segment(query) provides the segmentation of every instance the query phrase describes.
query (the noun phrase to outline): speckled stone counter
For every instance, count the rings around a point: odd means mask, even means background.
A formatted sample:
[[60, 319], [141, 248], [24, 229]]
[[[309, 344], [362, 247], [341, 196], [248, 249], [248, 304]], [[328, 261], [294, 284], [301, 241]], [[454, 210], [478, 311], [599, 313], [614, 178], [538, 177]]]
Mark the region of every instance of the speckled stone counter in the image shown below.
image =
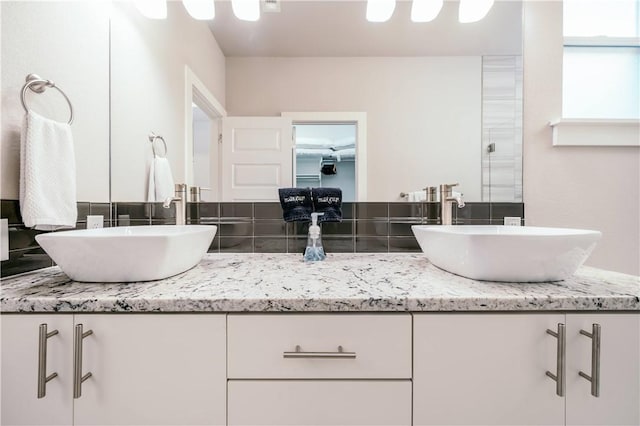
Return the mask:
[[71, 281], [57, 266], [1, 280], [0, 289], [0, 311], [5, 312], [352, 312], [431, 311], [600, 311], [640, 310], [640, 277], [583, 267], [569, 280], [552, 283], [498, 283], [477, 281], [457, 276], [439, 269], [429, 263], [423, 254], [377, 254], [332, 254], [323, 262], [306, 264], [298, 254], [209, 254], [193, 269], [165, 280], [136, 283], [82, 283]]

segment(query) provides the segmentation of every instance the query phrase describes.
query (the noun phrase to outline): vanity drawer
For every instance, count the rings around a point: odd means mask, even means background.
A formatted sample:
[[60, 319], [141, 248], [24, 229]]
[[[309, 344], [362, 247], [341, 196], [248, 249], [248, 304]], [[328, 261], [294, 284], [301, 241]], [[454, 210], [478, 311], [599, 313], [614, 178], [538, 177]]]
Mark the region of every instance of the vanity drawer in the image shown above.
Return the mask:
[[305, 425], [322, 426], [336, 425], [347, 426], [355, 425], [362, 426], [410, 426], [412, 414], [412, 389], [410, 380], [390, 381], [381, 381], [369, 380], [363, 381], [281, 380], [275, 381], [261, 380], [257, 381], [245, 380], [238, 381], [230, 380], [228, 384], [228, 426], [249, 425], [253, 426], [290, 425], [301, 426]]
[[338, 378], [389, 378], [394, 379], [411, 378], [411, 354], [412, 324], [410, 314], [344, 315], [325, 315], [317, 314], [293, 315], [228, 315], [228, 378], [233, 379], [293, 378], [319, 378], [323, 379]]

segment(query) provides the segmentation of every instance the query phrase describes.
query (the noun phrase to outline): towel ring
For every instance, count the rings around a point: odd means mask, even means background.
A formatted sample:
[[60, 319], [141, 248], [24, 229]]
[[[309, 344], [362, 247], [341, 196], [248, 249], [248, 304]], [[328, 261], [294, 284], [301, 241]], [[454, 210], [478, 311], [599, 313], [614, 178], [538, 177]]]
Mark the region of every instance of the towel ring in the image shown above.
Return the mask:
[[68, 121], [68, 125], [72, 124], [74, 116], [73, 107], [71, 102], [67, 95], [58, 87], [57, 87], [53, 81], [43, 79], [35, 74], [28, 74], [25, 80], [26, 82], [22, 88], [21, 93], [21, 102], [24, 109], [28, 114], [28, 109], [25, 98], [28, 89], [36, 93], [43, 93], [48, 88], [54, 88], [64, 97], [68, 104], [70, 111], [70, 117]]
[[163, 137], [152, 132], [152, 133], [149, 134], [149, 142], [150, 140], [152, 146], [152, 150], [155, 156], [161, 157], [161, 156], [157, 154], [154, 143], [156, 139], [157, 139], [161, 140], [164, 146], [165, 151], [163, 156], [165, 159], [168, 152], [168, 150], [166, 142]]

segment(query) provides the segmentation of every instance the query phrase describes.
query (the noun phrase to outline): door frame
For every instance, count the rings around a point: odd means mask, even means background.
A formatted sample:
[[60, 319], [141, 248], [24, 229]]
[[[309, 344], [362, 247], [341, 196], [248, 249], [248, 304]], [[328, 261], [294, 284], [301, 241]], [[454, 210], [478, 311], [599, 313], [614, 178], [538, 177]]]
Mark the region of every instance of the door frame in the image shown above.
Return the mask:
[[[193, 105], [194, 103], [210, 117], [214, 121], [227, 116], [226, 110], [205, 85], [191, 69], [188, 65], [185, 65], [185, 86], [184, 109], [185, 124], [184, 181], [188, 186], [192, 186], [194, 182], [193, 165]], [[211, 154], [216, 153], [216, 163], [210, 163], [214, 170], [210, 170], [210, 175], [219, 177], [214, 181], [217, 189], [211, 188], [215, 193], [220, 194], [219, 172], [221, 159], [220, 156], [220, 146], [217, 134], [211, 144], [215, 144], [215, 151], [212, 146]], [[218, 122], [218, 135], [221, 131], [220, 126]]]
[[[282, 112], [280, 116], [291, 118], [293, 125], [300, 124], [356, 124], [356, 158], [355, 162], [356, 174], [356, 202], [362, 202], [367, 201], [367, 146], [366, 142], [367, 128], [367, 112]], [[293, 154], [294, 162], [293, 173], [295, 173], [295, 151]], [[292, 178], [295, 183], [295, 175]]]

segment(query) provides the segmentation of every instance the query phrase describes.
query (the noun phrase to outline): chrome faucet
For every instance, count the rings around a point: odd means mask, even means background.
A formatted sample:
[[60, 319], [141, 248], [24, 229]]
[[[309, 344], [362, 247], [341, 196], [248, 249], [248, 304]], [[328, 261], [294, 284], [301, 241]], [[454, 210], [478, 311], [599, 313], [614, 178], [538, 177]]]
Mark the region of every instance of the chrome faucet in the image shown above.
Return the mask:
[[170, 208], [172, 202], [175, 202], [176, 208], [176, 225], [186, 225], [187, 196], [187, 184], [175, 184], [175, 197], [169, 197], [163, 201], [163, 208]]
[[453, 184], [443, 184], [439, 186], [440, 197], [441, 215], [441, 225], [453, 225], [452, 214], [452, 205], [455, 201], [459, 209], [465, 206], [461, 193], [455, 192], [452, 189], [453, 187], [458, 186], [458, 183]]

